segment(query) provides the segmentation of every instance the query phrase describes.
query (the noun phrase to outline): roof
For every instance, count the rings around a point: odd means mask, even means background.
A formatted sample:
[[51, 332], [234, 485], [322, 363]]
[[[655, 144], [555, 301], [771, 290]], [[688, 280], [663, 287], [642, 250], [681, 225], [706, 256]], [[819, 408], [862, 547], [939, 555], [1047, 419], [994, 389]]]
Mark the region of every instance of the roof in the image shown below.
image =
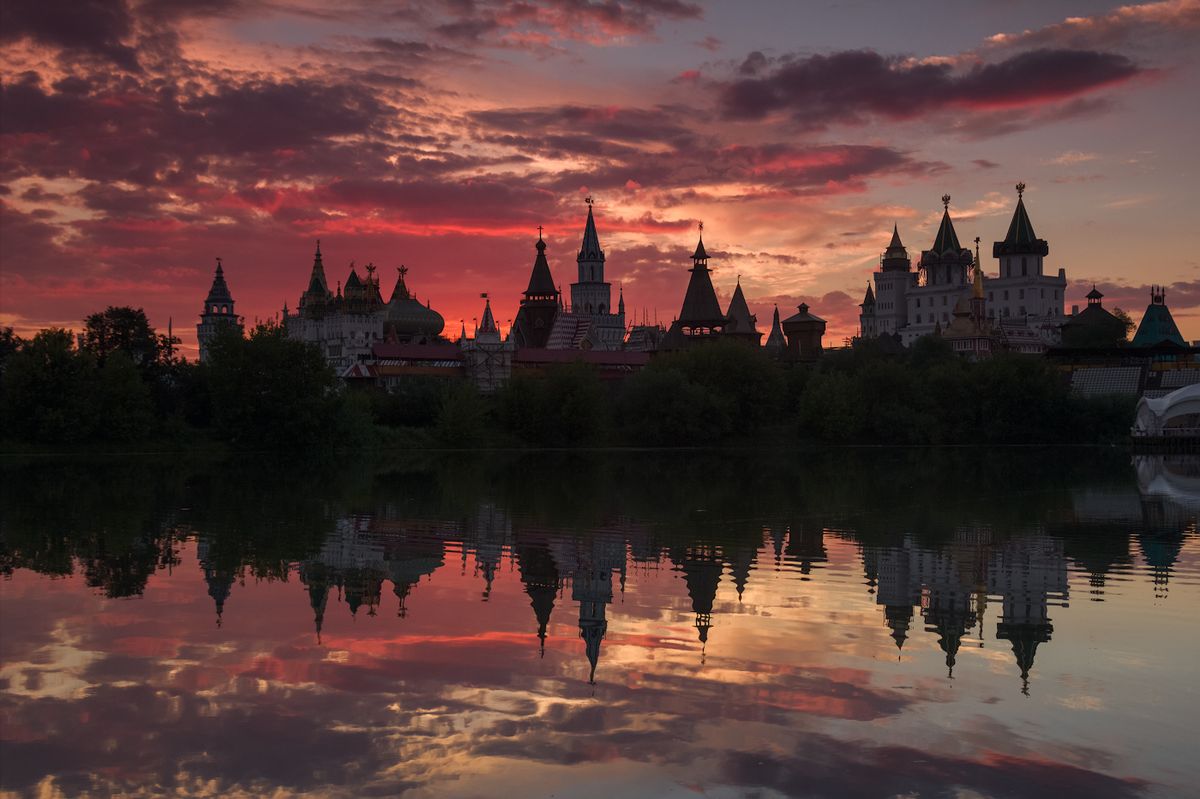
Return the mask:
[[962, 248], [960, 244], [947, 208], [946, 207], [936, 238], [930, 250], [938, 254], [949, 252], [958, 253]]
[[739, 279], [729, 305], [727, 315], [728, 321], [734, 325], [733, 332], [744, 333], [756, 333], [756, 317], [751, 314], [741, 288]]
[[463, 357], [459, 346], [452, 344], [423, 344], [378, 342], [372, 345], [371, 352], [373, 357], [377, 359], [430, 360], [459, 360]]
[[485, 307], [482, 319], [476, 333], [476, 337], [480, 334], [489, 334], [493, 333], [498, 334], [498, 330], [490, 305], [490, 299], [485, 299]]
[[529, 283], [525, 293], [526, 297], [557, 296], [558, 292], [551, 273], [545, 254], [546, 246], [545, 242], [539, 237], [536, 247], [537, 253], [531, 274]]
[[692, 257], [695, 260], [707, 259], [709, 257], [705, 249], [701, 235], [698, 240], [698, 243]]
[[[1133, 338], [1130, 346], [1137, 347], [1151, 347], [1165, 343], [1175, 344], [1181, 347], [1188, 347], [1187, 343], [1183, 338], [1170, 312], [1165, 303], [1155, 301], [1148, 306]], [[1154, 300], [1159, 300], [1157, 295]]]
[[591, 204], [589, 203], [586, 223], [580, 251], [577, 260], [582, 261], [605, 261], [605, 256], [599, 242]]
[[327, 283], [323, 267], [322, 256], [318, 239], [316, 247], [309, 285], [307, 292], [311, 294], [325, 296], [329, 294]]
[[214, 303], [221, 304], [231, 304], [233, 299], [223, 274], [223, 270], [219, 258], [218, 260], [213, 281], [207, 297], [205, 301], [206, 305], [210, 305]]
[[1098, 290], [1094, 284], [1092, 291], [1091, 289], [1086, 296], [1087, 299], [1091, 300], [1093, 299], [1098, 300], [1102, 299], [1104, 295], [1100, 292]]
[[[720, 326], [725, 323], [725, 317], [720, 308], [711, 280], [709, 269], [700, 259], [707, 256], [700, 256], [693, 268], [689, 270], [691, 274], [678, 320], [683, 326], [694, 327]], [[703, 252], [702, 242], [698, 247], [697, 252]]]
[[778, 305], [774, 310], [772, 325], [768, 337], [764, 346], [771, 349], [782, 349], [786, 347], [786, 340], [781, 327]]
[[885, 255], [888, 257], [902, 256], [906, 254], [906, 250], [898, 234], [898, 226], [894, 223], [893, 233]]
[[993, 248], [993, 256], [997, 257], [1004, 254], [1029, 254], [1048, 255], [1048, 246], [1045, 241], [1037, 238], [1023, 202], [1023, 184], [1019, 184], [1019, 195], [1018, 202], [1005, 238], [1002, 242], [995, 242]]
[[815, 322], [826, 323], [824, 319], [814, 315], [809, 312], [809, 306], [805, 303], [801, 303], [798, 307], [798, 313], [784, 320], [784, 323], [807, 322]]
[[869, 307], [873, 307], [875, 304], [875, 298], [872, 286], [868, 281], [863, 302], [859, 305], [865, 309]]

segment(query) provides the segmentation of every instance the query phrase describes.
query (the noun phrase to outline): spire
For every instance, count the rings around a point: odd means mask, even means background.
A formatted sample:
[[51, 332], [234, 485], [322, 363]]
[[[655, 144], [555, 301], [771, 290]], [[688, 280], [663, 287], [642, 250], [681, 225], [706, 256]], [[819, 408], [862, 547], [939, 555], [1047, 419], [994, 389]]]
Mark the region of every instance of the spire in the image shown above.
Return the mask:
[[525, 295], [526, 301], [533, 299], [553, 299], [557, 302], [558, 291], [556, 287], [545, 255], [546, 245], [542, 237], [542, 226], [538, 225], [539, 238], [535, 246], [537, 253]]
[[756, 318], [750, 312], [741, 287], [740, 275], [729, 305], [726, 316], [732, 327], [732, 332], [746, 334], [757, 333], [756, 326]]
[[698, 263], [702, 260], [706, 262], [709, 257], [704, 247], [702, 236], [703, 228], [703, 222], [698, 223], [699, 235], [697, 246], [691, 258]]
[[721, 311], [712, 283], [707, 263], [708, 256], [704, 248], [702, 234], [693, 257], [694, 265], [689, 271], [691, 275], [678, 320], [683, 327], [701, 328], [724, 327], [725, 316]]
[[898, 225], [894, 223], [893, 235], [888, 246], [888, 250], [905, 250], [898, 233]]
[[623, 286], [619, 288], [619, 297], [618, 312], [621, 316], [625, 314], [625, 305], [623, 295]]
[[213, 305], [223, 305], [228, 306], [228, 310], [221, 313], [233, 313], [232, 305], [234, 301], [224, 277], [222, 259], [217, 256], [213, 282], [205, 301], [205, 313], [213, 312]]
[[868, 308], [874, 307], [875, 303], [875, 297], [871, 283], [869, 281], [867, 284], [863, 302], [859, 305], [865, 310]]
[[318, 294], [323, 297], [328, 296], [329, 292], [323, 266], [322, 254], [320, 247], [320, 241], [318, 238], [316, 245], [308, 292], [312, 294]]
[[907, 271], [911, 269], [911, 264], [906, 249], [899, 236], [898, 227], [894, 222], [892, 237], [889, 244], [883, 255], [881, 265], [882, 271], [888, 272], [895, 271]]
[[765, 346], [769, 349], [776, 352], [782, 352], [786, 347], [786, 339], [782, 330], [778, 306], [776, 305], [774, 309], [772, 325]]
[[947, 252], [958, 253], [962, 248], [960, 244], [948, 211], [948, 207], [950, 200], [950, 194], [944, 194], [942, 198], [944, 205], [944, 214], [936, 238], [930, 250], [938, 255]]
[[486, 293], [482, 295], [485, 300], [485, 307], [480, 325], [477, 332], [477, 337], [481, 334], [493, 334], [498, 335], [499, 331], [496, 325], [490, 305], [490, 299]]
[[399, 301], [409, 299], [411, 295], [406, 285], [405, 277], [408, 270], [406, 266], [402, 265], [397, 268], [398, 274], [398, 278], [390, 299], [391, 304]]
[[1005, 238], [1002, 242], [995, 242], [993, 248], [994, 257], [1011, 254], [1031, 254], [1044, 256], [1048, 254], [1048, 246], [1045, 241], [1037, 238], [1023, 202], [1023, 193], [1026, 185], [1022, 182], [1015, 185], [1018, 193], [1018, 202]]
[[581, 246], [577, 260], [581, 262], [588, 261], [605, 261], [605, 255], [600, 245], [593, 215], [593, 199], [589, 196], [585, 201], [588, 207], [588, 213]]

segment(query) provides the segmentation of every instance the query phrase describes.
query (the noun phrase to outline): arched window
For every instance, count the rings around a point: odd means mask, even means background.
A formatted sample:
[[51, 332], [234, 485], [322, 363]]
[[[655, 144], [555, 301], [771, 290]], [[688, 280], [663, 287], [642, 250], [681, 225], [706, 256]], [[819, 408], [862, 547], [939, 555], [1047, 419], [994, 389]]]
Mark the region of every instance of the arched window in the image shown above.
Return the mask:
[[227, 314], [228, 312], [228, 307], [222, 304], [221, 309], [221, 313], [223, 314]]
[[213, 305], [211, 311], [211, 313], [216, 314], [218, 313], [218, 307], [217, 305]]

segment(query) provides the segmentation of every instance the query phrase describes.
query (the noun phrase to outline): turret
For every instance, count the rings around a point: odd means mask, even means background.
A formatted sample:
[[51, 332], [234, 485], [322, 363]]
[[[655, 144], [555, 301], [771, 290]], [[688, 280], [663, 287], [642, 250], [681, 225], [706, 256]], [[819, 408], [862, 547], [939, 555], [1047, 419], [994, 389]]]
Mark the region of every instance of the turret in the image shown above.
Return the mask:
[[756, 317], [750, 313], [749, 309], [742, 290], [739, 278], [726, 315], [727, 323], [723, 333], [758, 347], [761, 341], [762, 335], [756, 328]]
[[993, 244], [993, 257], [1000, 259], [1000, 278], [1035, 276], [1043, 275], [1043, 259], [1048, 253], [1048, 243], [1044, 240], [1037, 238], [1023, 201], [1023, 194], [1026, 185], [1022, 182], [1017, 184], [1018, 202], [1004, 240]]
[[542, 238], [542, 229], [539, 225], [539, 238], [535, 246], [537, 253], [528, 285], [513, 324], [512, 334], [518, 347], [544, 348], [547, 344], [554, 319], [560, 308], [560, 293], [555, 285], [546, 256], [546, 244]]
[[930, 249], [923, 252], [920, 263], [920, 269], [925, 278], [926, 285], [944, 285], [965, 286], [968, 282], [968, 272], [973, 260], [970, 250], [961, 246], [948, 211], [951, 196], [945, 193], [942, 198], [944, 206], [944, 213], [935, 239]]
[[204, 307], [200, 316], [200, 322], [197, 326], [197, 334], [200, 350], [200, 361], [205, 360], [208, 355], [210, 345], [221, 329], [228, 326], [241, 330], [243, 324], [234, 309], [234, 300], [225, 279], [221, 259], [217, 258], [217, 263], [212, 284], [204, 302]]

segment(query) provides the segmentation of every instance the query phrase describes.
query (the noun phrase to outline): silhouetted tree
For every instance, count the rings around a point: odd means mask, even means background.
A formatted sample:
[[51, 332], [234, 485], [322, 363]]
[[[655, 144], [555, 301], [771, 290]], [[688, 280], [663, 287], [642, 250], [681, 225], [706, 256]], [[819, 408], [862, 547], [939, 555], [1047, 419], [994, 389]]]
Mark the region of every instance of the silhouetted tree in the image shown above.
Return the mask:
[[148, 369], [159, 362], [161, 339], [150, 325], [145, 312], [140, 308], [110, 306], [104, 311], [91, 314], [85, 318], [85, 328], [81, 341], [81, 347], [92, 353], [101, 364], [113, 352], [123, 352], [139, 369]]
[[294, 447], [338, 443], [340, 405], [336, 377], [319, 351], [309, 344], [288, 338], [281, 326], [262, 323], [245, 337], [233, 327], [221, 331], [212, 343], [206, 368], [211, 396], [213, 425], [219, 438], [244, 447]]

